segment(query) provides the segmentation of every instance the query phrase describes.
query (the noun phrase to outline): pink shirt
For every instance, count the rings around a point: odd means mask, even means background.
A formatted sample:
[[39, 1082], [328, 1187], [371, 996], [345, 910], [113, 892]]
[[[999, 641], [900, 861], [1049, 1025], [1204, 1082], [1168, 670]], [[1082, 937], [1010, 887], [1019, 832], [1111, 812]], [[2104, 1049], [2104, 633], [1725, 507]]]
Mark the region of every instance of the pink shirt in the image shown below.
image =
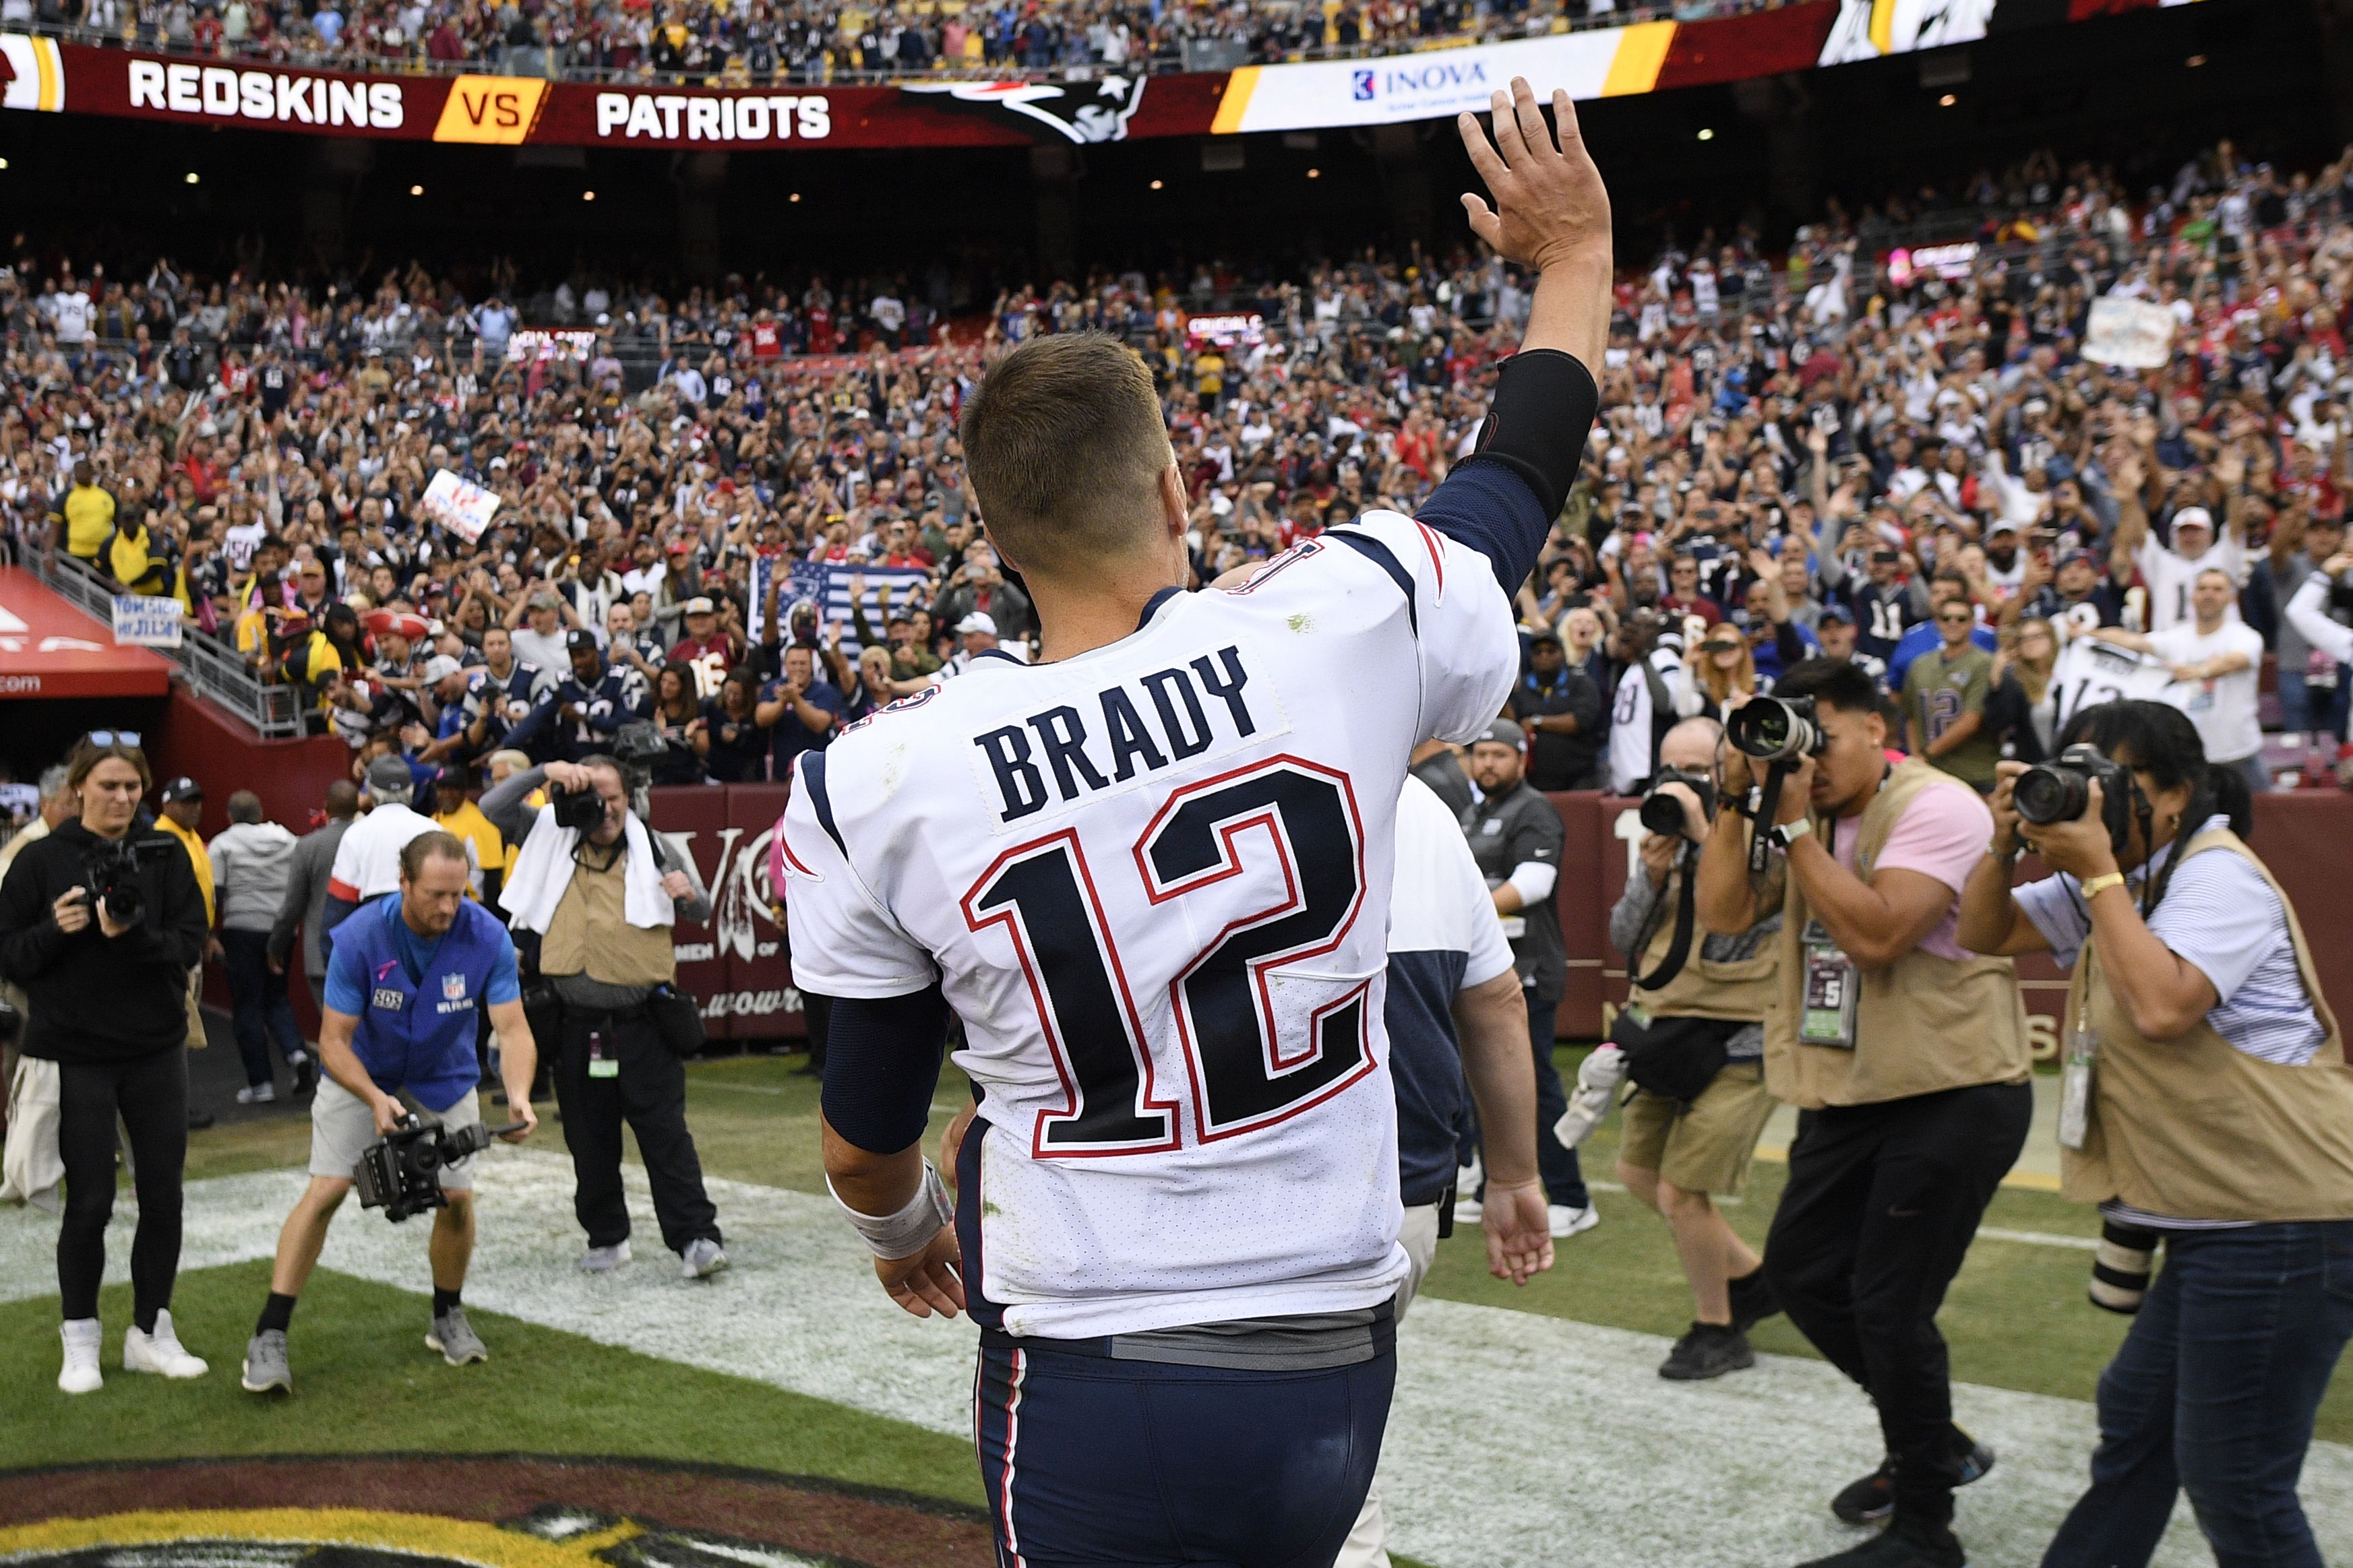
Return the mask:
[[[1905, 807], [1878, 857], [1873, 871], [1902, 869], [1927, 875], [1949, 888], [1955, 898], [1942, 920], [1919, 947], [1935, 956], [1956, 960], [1972, 957], [1955, 940], [1959, 894], [1992, 837], [1993, 823], [1989, 806], [1976, 792], [1958, 780], [1939, 779], [1929, 784]], [[1832, 849], [1837, 863], [1852, 872], [1860, 816], [1838, 820]]]

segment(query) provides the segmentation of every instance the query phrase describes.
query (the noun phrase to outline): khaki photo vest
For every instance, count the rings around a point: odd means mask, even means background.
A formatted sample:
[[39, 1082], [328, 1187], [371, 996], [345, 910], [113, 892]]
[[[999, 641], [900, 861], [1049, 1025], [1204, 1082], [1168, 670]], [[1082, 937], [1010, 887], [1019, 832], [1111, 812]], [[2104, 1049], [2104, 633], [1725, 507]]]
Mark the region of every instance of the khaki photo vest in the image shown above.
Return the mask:
[[[1804, 981], [1803, 938], [1810, 913], [1797, 876], [1788, 878], [1778, 986], [1766, 1023], [1766, 1082], [1775, 1097], [1803, 1109], [1876, 1103], [1960, 1088], [2025, 1081], [2031, 1068], [2025, 1015], [2012, 962], [2004, 957], [1941, 958], [1915, 947], [1883, 968], [1861, 970], [1854, 1049], [1802, 1045], [1797, 1038]], [[1859, 818], [1839, 825], [1817, 818], [1816, 832], [1856, 832], [1855, 872], [1866, 880], [1905, 807], [1926, 787], [1966, 788], [1932, 765], [1914, 758], [1894, 768]]]
[[2116, 1199], [2147, 1213], [2184, 1219], [2286, 1222], [2353, 1218], [2353, 1079], [2338, 1026], [2325, 1000], [2295, 910], [2267, 869], [2235, 834], [2220, 829], [2193, 837], [2180, 854], [2232, 853], [2247, 859], [2280, 896], [2305, 990], [2327, 1038], [2311, 1062], [2297, 1067], [2266, 1062], [2232, 1047], [2203, 1017], [2179, 1038], [2153, 1042], [2139, 1033], [2112, 991], [2091, 942], [2086, 941], [2072, 977], [2063, 1041], [2072, 1040], [2077, 1020], [2087, 1021], [2096, 1039], [2084, 1149], [2062, 1151], [2063, 1196], [2094, 1203]]
[[[1780, 947], [1770, 942], [1752, 959], [1735, 962], [1710, 961], [1701, 956], [1707, 931], [1694, 929], [1684, 965], [1668, 984], [1655, 990], [1630, 984], [1629, 999], [1654, 1016], [1711, 1019], [1751, 1023], [1762, 1021], [1773, 999]], [[1658, 970], [1672, 944], [1675, 912], [1683, 870], [1672, 871], [1660, 893], [1658, 906], [1663, 912], [1632, 973], [1648, 975]]]

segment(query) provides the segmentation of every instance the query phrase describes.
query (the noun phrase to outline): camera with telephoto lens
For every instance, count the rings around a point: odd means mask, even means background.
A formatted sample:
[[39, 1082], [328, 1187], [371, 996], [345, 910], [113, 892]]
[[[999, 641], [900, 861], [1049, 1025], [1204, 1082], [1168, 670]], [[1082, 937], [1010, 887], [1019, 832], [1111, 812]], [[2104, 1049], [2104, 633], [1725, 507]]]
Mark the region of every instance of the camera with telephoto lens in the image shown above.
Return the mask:
[[2122, 1315], [2134, 1315], [2139, 1310], [2152, 1278], [2155, 1253], [2162, 1238], [2158, 1231], [2106, 1218], [2103, 1224], [2101, 1238], [2096, 1250], [2088, 1296], [2094, 1305]]
[[1725, 736], [1733, 747], [1753, 759], [1772, 763], [1790, 763], [1820, 753], [1827, 741], [1816, 720], [1816, 700], [1810, 697], [1787, 698], [1757, 696], [1733, 711], [1725, 721]]
[[2031, 825], [2042, 826], [2082, 818], [2088, 808], [2091, 783], [2098, 782], [2103, 796], [2103, 815], [2113, 834], [2123, 831], [2132, 786], [2126, 771], [2089, 744], [2078, 743], [2065, 748], [2055, 760], [2031, 767], [2018, 776], [2013, 790], [2013, 802], [2020, 816]]
[[398, 1128], [364, 1150], [353, 1174], [363, 1207], [384, 1207], [387, 1218], [396, 1223], [417, 1214], [445, 1206], [448, 1200], [439, 1182], [440, 1170], [486, 1148], [497, 1133], [519, 1130], [520, 1123], [495, 1131], [480, 1122], [454, 1130], [429, 1124], [410, 1114]]
[[115, 839], [98, 838], [83, 854], [83, 878], [93, 916], [99, 903], [103, 902], [110, 919], [121, 925], [136, 924], [143, 913], [144, 894], [137, 877], [142, 869], [157, 864], [169, 855], [179, 852], [179, 847], [164, 837], [141, 838], [127, 836]]
[[1697, 795], [1701, 818], [1713, 816], [1716, 795], [1715, 781], [1706, 772], [1664, 767], [1654, 775], [1637, 810], [1642, 826], [1653, 834], [1667, 837], [1684, 837], [1688, 826], [1684, 805], [1679, 796], [1663, 793], [1663, 785], [1680, 783]]

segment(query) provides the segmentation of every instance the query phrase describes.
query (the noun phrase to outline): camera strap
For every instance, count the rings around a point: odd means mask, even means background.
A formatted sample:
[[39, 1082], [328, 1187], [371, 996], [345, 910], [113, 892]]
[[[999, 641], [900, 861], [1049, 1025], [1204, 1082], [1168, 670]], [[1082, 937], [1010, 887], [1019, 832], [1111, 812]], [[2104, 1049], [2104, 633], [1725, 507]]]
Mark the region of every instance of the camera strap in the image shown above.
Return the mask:
[[1649, 975], [1636, 976], [1630, 973], [1629, 984], [1635, 987], [1654, 991], [1663, 988], [1677, 977], [1689, 961], [1695, 928], [1695, 879], [1691, 864], [1690, 846], [1687, 841], [1679, 853], [1679, 880], [1674, 918], [1675, 922], [1668, 952]]
[[1751, 876], [1761, 876], [1769, 868], [1773, 829], [1777, 818], [1779, 795], [1789, 769], [1787, 763], [1777, 762], [1769, 765], [1752, 817], [1752, 832], [1748, 860]]

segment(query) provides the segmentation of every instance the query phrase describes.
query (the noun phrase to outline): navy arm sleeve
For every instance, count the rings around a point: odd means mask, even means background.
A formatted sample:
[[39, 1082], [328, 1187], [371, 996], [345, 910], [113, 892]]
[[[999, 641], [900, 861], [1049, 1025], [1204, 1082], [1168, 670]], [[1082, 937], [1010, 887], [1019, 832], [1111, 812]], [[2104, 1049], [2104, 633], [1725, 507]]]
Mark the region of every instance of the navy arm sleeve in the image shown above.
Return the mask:
[[1564, 353], [1543, 349], [1516, 354], [1501, 368], [1489, 415], [1480, 428], [1475, 453], [1454, 468], [1418, 514], [1420, 521], [1487, 556], [1506, 595], [1515, 592], [1533, 571], [1554, 518], [1557, 517], [1581, 465], [1586, 440], [1599, 410], [1599, 389], [1586, 366]]
[[891, 1155], [919, 1142], [924, 1134], [943, 1062], [949, 1011], [939, 985], [889, 998], [835, 998], [830, 1008], [821, 1103], [827, 1122], [847, 1142], [870, 1152]]

